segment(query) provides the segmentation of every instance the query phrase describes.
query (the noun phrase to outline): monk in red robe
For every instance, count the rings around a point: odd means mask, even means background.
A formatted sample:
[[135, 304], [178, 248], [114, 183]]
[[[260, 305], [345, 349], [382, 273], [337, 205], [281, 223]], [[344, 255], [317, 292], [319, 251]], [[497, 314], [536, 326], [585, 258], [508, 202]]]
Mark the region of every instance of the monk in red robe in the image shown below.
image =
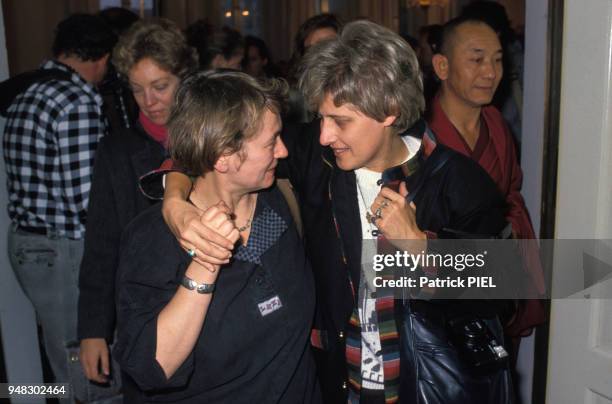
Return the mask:
[[[522, 182], [522, 172], [517, 160], [513, 138], [499, 111], [490, 104], [503, 74], [502, 63], [502, 48], [497, 35], [486, 23], [477, 20], [461, 19], [450, 22], [444, 27], [440, 52], [433, 57], [433, 69], [442, 83], [428, 113], [428, 122], [438, 141], [475, 160], [487, 171], [505, 197], [508, 204], [507, 220], [511, 223], [514, 237], [520, 239], [535, 239], [533, 228], [520, 190]], [[516, 349], [521, 336], [529, 335], [533, 327], [544, 322], [544, 312], [539, 300], [523, 300], [519, 305], [515, 318], [506, 328], [506, 333], [514, 339]], [[532, 243], [523, 245], [523, 257], [532, 282], [534, 295], [542, 295], [545, 290], [543, 273], [537, 248], [529, 247]]]

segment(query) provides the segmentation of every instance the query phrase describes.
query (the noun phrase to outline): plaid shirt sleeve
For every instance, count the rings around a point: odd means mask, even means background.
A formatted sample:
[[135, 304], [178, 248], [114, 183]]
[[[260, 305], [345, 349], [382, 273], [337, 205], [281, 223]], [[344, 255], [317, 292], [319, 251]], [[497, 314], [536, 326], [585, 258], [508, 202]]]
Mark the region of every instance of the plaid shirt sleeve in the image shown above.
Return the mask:
[[94, 154], [100, 137], [105, 133], [105, 122], [98, 105], [90, 102], [72, 104], [58, 121], [57, 131], [63, 195], [68, 205], [72, 207], [71, 211], [78, 212], [81, 222], [85, 222], [89, 191], [91, 186]]

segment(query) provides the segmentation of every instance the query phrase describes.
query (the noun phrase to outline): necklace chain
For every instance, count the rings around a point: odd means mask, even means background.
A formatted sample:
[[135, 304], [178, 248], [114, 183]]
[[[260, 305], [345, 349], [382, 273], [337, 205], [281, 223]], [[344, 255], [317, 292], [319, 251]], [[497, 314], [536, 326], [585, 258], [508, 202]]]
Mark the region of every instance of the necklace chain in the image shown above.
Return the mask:
[[[245, 231], [250, 228], [252, 224], [252, 220], [255, 209], [254, 205], [251, 211], [251, 215], [244, 225], [240, 227], [237, 228], [238, 232], [241, 233]], [[193, 200], [192, 195], [188, 196], [188, 201], [192, 203], [193, 205], [197, 207]], [[230, 213], [231, 218], [232, 217], [236, 217], [234, 213]], [[253, 204], [256, 205], [256, 203]]]
[[365, 199], [359, 178], [356, 175], [356, 180], [358, 192], [360, 197], [360, 200], [363, 205], [366, 215], [365, 214], [366, 220], [366, 221], [370, 230], [370, 232], [375, 238], [378, 231], [378, 230], [371, 221], [369, 215], [370, 217], [369, 209], [368, 211], [368, 206]]

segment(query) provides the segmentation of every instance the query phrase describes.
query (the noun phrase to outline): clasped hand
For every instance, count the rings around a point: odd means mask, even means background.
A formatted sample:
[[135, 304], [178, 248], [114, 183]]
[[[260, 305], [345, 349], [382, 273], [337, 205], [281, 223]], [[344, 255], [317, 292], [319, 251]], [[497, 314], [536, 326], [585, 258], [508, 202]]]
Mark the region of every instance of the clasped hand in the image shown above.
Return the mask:
[[414, 203], [407, 201], [408, 191], [404, 182], [401, 182], [398, 193], [387, 187], [383, 187], [375, 199], [370, 208], [372, 221], [389, 242], [391, 242], [397, 249], [406, 250], [406, 245], [405, 241], [412, 240], [426, 240], [426, 234], [420, 230], [416, 222], [416, 207]]
[[220, 202], [203, 211], [185, 201], [177, 200], [167, 200], [164, 204], [163, 211], [164, 217], [172, 232], [186, 251], [192, 250], [194, 253], [193, 260], [211, 272], [215, 272], [220, 266], [229, 262], [235, 244], [240, 238], [239, 232], [230, 216], [231, 212], [225, 203]]

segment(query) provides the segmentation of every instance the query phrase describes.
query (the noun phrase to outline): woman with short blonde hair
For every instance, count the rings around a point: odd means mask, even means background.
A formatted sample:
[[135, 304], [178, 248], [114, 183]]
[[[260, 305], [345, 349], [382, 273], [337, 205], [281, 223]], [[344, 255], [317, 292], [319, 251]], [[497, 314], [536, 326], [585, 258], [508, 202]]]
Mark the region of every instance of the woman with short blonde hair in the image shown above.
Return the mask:
[[311, 269], [305, 257], [302, 244], [284, 197], [274, 184], [277, 162], [288, 155], [280, 136], [281, 124], [279, 111], [286, 89], [280, 82], [261, 83], [244, 73], [228, 71], [198, 72], [184, 80], [179, 88], [169, 124], [171, 154], [176, 164], [196, 178], [188, 196], [190, 202], [223, 236], [238, 243], [232, 250], [232, 260], [210, 267], [202, 267], [195, 259], [202, 251], [193, 248], [184, 250], [162, 218], [161, 204], [138, 216], [125, 231], [118, 278], [118, 357], [126, 377], [131, 381], [124, 390], [127, 402], [163, 401], [177, 403], [320, 403], [320, 396], [308, 341], [314, 308], [314, 288]]

